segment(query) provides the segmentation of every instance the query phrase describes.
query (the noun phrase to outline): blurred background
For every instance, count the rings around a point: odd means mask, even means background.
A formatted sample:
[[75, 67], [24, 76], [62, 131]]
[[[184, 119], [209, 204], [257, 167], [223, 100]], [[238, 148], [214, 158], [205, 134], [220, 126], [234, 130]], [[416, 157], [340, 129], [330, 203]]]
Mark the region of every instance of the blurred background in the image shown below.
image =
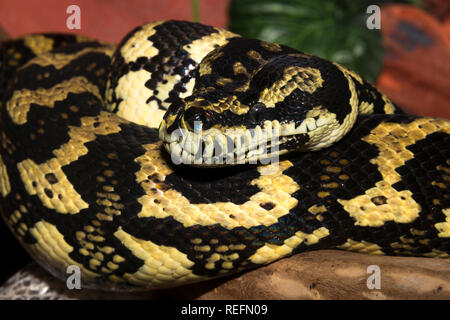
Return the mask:
[[[53, 32], [64, 32], [84, 34], [98, 39], [117, 43], [136, 26], [150, 21], [168, 19], [189, 20], [228, 29], [247, 37], [258, 38], [287, 45], [302, 51], [338, 62], [354, 70], [374, 84], [393, 101], [403, 109], [411, 114], [450, 118], [450, 0], [405, 0], [401, 1], [375, 0], [173, 0], [30, 0], [24, 1], [0, 0], [0, 39], [7, 36], [14, 37], [30, 33]], [[81, 30], [67, 30], [66, 21], [70, 14], [66, 13], [67, 7], [74, 4], [79, 6], [81, 11]], [[370, 5], [378, 5], [381, 9], [381, 29], [367, 29], [366, 21], [372, 15], [366, 11]], [[1, 265], [0, 284], [18, 268], [11, 261]], [[22, 264], [28, 259], [19, 245], [9, 247], [17, 264]], [[9, 234], [4, 224], [0, 224], [0, 235], [7, 238]]]

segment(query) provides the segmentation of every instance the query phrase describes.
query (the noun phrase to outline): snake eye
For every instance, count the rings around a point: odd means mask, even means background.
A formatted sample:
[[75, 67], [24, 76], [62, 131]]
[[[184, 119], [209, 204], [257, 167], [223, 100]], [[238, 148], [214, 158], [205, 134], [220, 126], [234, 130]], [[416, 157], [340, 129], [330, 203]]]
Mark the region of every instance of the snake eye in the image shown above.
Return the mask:
[[207, 117], [202, 109], [194, 107], [190, 107], [185, 113], [184, 116], [184, 120], [189, 126], [192, 130], [197, 131], [198, 131], [205, 127], [207, 121]]
[[266, 106], [262, 103], [258, 102], [252, 106], [248, 112], [249, 121], [250, 120], [253, 122], [260, 122], [262, 117], [262, 111], [265, 107]]

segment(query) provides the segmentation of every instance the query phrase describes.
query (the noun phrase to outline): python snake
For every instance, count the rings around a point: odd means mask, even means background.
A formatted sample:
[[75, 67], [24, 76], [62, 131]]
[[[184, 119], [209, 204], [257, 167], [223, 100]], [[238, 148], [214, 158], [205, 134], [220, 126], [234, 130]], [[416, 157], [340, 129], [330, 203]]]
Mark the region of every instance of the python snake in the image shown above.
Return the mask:
[[[450, 121], [407, 115], [355, 73], [337, 64], [276, 44], [244, 38], [227, 31], [195, 23], [176, 21], [160, 21], [141, 26], [129, 33], [117, 47], [80, 36], [56, 34], [37, 34], [3, 42], [0, 46], [0, 200], [2, 217], [21, 244], [36, 261], [56, 277], [65, 280], [67, 267], [73, 265], [80, 267], [83, 287], [121, 289], [133, 287], [160, 288], [196, 282], [259, 266], [296, 253], [326, 248], [335, 248], [375, 254], [424, 256], [447, 258], [450, 253]], [[269, 143], [261, 151], [276, 149], [267, 158], [279, 157], [279, 161], [263, 162], [255, 132], [269, 131]], [[193, 143], [195, 132], [200, 132], [201, 143]]]

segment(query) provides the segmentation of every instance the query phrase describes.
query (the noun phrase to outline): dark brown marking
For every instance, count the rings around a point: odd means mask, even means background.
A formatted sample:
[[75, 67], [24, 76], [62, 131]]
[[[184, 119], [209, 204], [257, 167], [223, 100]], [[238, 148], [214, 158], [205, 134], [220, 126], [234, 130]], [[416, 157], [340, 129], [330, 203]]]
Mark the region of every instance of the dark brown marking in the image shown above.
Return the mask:
[[58, 182], [58, 180], [54, 174], [53, 173], [49, 173], [45, 175], [45, 177], [50, 184], [54, 184]]
[[268, 211], [275, 207], [275, 204], [271, 202], [267, 202], [259, 205], [266, 210], [268, 210]]
[[50, 199], [53, 198], [53, 192], [49, 189], [45, 188], [44, 191], [45, 193]]
[[387, 203], [387, 198], [383, 196], [379, 196], [371, 198], [371, 201], [378, 206], [378, 205], [382, 205]]

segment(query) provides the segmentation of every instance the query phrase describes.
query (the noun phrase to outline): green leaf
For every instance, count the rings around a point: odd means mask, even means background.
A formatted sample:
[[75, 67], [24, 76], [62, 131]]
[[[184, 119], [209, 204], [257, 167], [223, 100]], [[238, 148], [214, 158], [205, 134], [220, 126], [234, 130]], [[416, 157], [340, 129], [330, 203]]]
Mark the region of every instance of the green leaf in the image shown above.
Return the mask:
[[366, 21], [369, 16], [366, 12], [368, 6], [373, 4], [380, 5], [387, 3], [417, 3], [418, 0], [393, 1], [385, 0], [294, 0], [232, 0], [230, 6], [230, 19], [229, 30], [249, 38], [256, 38], [271, 42], [280, 43], [304, 52], [313, 54], [341, 64], [355, 71], [369, 81], [375, 81], [381, 69], [383, 52], [381, 41], [381, 35], [379, 30], [369, 30], [366, 26]]

